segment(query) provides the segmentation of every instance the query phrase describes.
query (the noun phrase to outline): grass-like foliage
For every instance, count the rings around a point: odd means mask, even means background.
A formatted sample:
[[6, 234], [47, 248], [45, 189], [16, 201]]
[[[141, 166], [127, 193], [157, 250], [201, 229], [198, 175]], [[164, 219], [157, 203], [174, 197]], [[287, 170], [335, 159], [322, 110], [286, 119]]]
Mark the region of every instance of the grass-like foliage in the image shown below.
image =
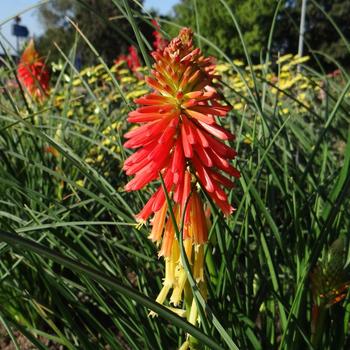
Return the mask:
[[[163, 261], [157, 257], [157, 248], [148, 238], [150, 225], [137, 226], [134, 216], [143, 206], [152, 193], [150, 189], [128, 193], [122, 189], [128, 180], [121, 168], [130, 151], [123, 149], [123, 134], [130, 130], [126, 115], [135, 107], [132, 100], [150, 91], [143, 79], [152, 60], [149, 55], [149, 47], [134, 21], [135, 16], [142, 16], [146, 22], [153, 19], [142, 12], [134, 13], [126, 1], [113, 1], [132, 25], [140, 54], [146, 64], [133, 72], [123, 63], [108, 67], [82, 32], [76, 27], [76, 40], [89, 46], [96, 57], [96, 66], [79, 71], [75, 67], [76, 41], [69, 53], [61, 52], [61, 61], [53, 66], [53, 75], [49, 97], [43, 102], [32, 99], [18, 81], [15, 64], [9, 55], [0, 71], [0, 320], [19, 350], [14, 331], [20, 331], [37, 349], [50, 349], [47, 340], [66, 349], [176, 349], [191, 334], [193, 348], [220, 349], [338, 349], [350, 347], [348, 298], [348, 237], [350, 226], [350, 77], [340, 65], [337, 74], [327, 75], [321, 68], [309, 68], [307, 59], [289, 55], [280, 57], [270, 53], [275, 23], [271, 24], [270, 40], [259, 65], [253, 65], [248, 54], [240, 61], [223, 53], [217, 46], [198, 34], [197, 39], [211, 46], [217, 55], [221, 92], [233, 109], [221, 122], [237, 136], [231, 144], [239, 153], [234, 163], [242, 175], [230, 193], [230, 201], [237, 210], [227, 218], [213, 206], [210, 232], [205, 254], [208, 295], [207, 301], [198, 295], [203, 317], [198, 327], [194, 326], [154, 300], [162, 286]], [[222, 7], [232, 18], [232, 26], [241, 34], [235, 16], [224, 0], [220, 0]], [[153, 310], [159, 317], [148, 317]], [[178, 26], [168, 21], [167, 26]]]

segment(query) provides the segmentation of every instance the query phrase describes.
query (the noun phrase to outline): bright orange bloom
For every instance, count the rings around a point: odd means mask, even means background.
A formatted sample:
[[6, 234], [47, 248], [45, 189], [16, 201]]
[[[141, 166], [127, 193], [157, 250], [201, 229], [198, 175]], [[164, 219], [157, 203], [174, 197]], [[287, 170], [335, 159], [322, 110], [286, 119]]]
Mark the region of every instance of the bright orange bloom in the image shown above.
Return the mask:
[[50, 75], [49, 71], [42, 58], [40, 58], [38, 53], [35, 49], [33, 40], [32, 38], [26, 48], [22, 54], [17, 70], [19, 80], [26, 89], [31, 96], [41, 101], [48, 96]]
[[[127, 174], [135, 177], [124, 187], [128, 191], [138, 190], [162, 176], [166, 190], [174, 203], [172, 208], [177, 226], [182, 236], [185, 253], [188, 259], [193, 276], [203, 297], [208, 296], [204, 272], [204, 246], [208, 239], [209, 222], [198, 189], [203, 189], [221, 209], [226, 215], [234, 211], [223, 188], [232, 188], [234, 184], [227, 175], [239, 178], [239, 173], [230, 163], [237, 153], [223, 141], [232, 140], [234, 136], [216, 123], [215, 117], [225, 117], [232, 107], [220, 103], [220, 96], [215, 89], [213, 81], [216, 77], [213, 60], [202, 55], [200, 50], [193, 47], [191, 30], [183, 28], [177, 38], [173, 39], [165, 48], [159, 48], [151, 54], [156, 62], [153, 66], [152, 76], [145, 80], [154, 91], [136, 100], [140, 107], [129, 114], [128, 121], [141, 124], [124, 135], [127, 139], [125, 147], [138, 150], [126, 160], [123, 167]], [[161, 185], [136, 217], [143, 221], [153, 214], [152, 229], [149, 238], [160, 246], [159, 255], [165, 259], [165, 276], [161, 290], [156, 301], [163, 304], [170, 293], [171, 310], [182, 316], [186, 316], [189, 323], [196, 324], [199, 319], [197, 306], [190, 289], [186, 271], [181, 257], [178, 239], [172, 218], [168, 213], [168, 203]], [[175, 308], [185, 301], [183, 308]]]
[[[230, 214], [233, 210], [223, 189], [233, 187], [233, 182], [222, 173], [239, 177], [239, 172], [231, 165], [229, 160], [235, 158], [236, 152], [222, 141], [234, 139], [232, 134], [216, 123], [215, 117], [225, 117], [232, 107], [219, 103], [220, 97], [213, 85], [213, 79], [218, 77], [215, 74], [215, 66], [212, 58], [205, 58], [201, 53], [200, 49], [194, 47], [192, 41], [192, 31], [186, 28], [181, 30], [179, 36], [171, 41], [165, 49], [154, 51], [152, 55], [156, 62], [153, 67], [152, 76], [145, 79], [149, 86], [153, 88], [153, 92], [135, 100], [141, 107], [129, 114], [128, 121], [141, 124], [138, 128], [132, 130], [124, 135], [128, 140], [124, 146], [128, 148], [139, 149], [125, 161], [124, 168], [127, 174], [136, 176], [124, 187], [128, 191], [139, 190], [152, 181], [158, 179], [161, 172], [167, 190], [171, 195], [173, 200], [180, 205], [181, 211], [191, 191], [191, 173], [195, 176], [201, 186], [225, 214]], [[165, 198], [164, 192], [160, 186], [137, 217], [142, 220], [146, 220], [152, 213], [156, 213], [164, 206]]]

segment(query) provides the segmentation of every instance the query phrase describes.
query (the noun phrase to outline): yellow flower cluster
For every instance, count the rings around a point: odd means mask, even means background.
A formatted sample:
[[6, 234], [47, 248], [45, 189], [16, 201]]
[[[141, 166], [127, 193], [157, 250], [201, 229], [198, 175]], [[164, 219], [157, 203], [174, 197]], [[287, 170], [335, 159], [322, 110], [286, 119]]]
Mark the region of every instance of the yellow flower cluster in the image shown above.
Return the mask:
[[[121, 151], [121, 130], [126, 125], [125, 118], [129, 110], [124, 101], [131, 104], [135, 98], [142, 96], [149, 91], [143, 79], [139, 79], [138, 75], [143, 76], [145, 72], [146, 68], [140, 67], [137, 71], [137, 75], [132, 72], [126, 67], [125, 62], [112, 66], [108, 73], [102, 64], [95, 66], [85, 68], [72, 76], [65, 73], [63, 74], [62, 83], [57, 93], [54, 97], [54, 105], [66, 117], [73, 120], [77, 123], [72, 126], [79, 133], [88, 133], [90, 127], [98, 132], [99, 136], [91, 147], [85, 160], [88, 163], [104, 170], [104, 176], [108, 176], [115, 172], [115, 168], [110, 172], [107, 164], [117, 160]], [[62, 72], [63, 65], [54, 64], [52, 69], [57, 72]], [[119, 86], [120, 92], [116, 87], [115, 80]], [[113, 81], [112, 75], [116, 79]]]
[[298, 70], [298, 66], [308, 61], [309, 56], [301, 57], [297, 55], [288, 54], [278, 58], [276, 62], [271, 62], [250, 66], [245, 65], [244, 61], [234, 60], [231, 65], [227, 63], [218, 65], [217, 70], [226, 86], [234, 92], [234, 97], [230, 101], [236, 111], [244, 112], [249, 98], [249, 94], [255, 86], [253, 75], [251, 71], [253, 70], [259, 93], [263, 95], [263, 88], [271, 98], [275, 97], [278, 101], [279, 115], [287, 115], [291, 109], [303, 112], [312, 105], [312, 100], [320, 94], [321, 88], [321, 83], [310, 78], [304, 70]]

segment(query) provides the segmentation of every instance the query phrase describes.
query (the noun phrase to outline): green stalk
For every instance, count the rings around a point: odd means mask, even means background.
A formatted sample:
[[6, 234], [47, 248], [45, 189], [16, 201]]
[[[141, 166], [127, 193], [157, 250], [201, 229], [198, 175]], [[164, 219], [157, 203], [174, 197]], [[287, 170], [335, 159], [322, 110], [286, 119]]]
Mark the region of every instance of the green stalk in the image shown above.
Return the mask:
[[311, 320], [312, 324], [312, 328], [311, 343], [313, 346], [315, 350], [319, 349], [320, 347], [321, 341], [324, 334], [324, 330], [326, 322], [327, 316], [327, 310], [324, 304], [320, 304], [322, 305], [318, 306], [318, 311], [317, 315], [313, 315]]
[[16, 247], [30, 251], [52, 260], [76, 272], [81, 273], [109, 288], [121, 294], [150, 309], [176, 326], [180, 327], [190, 334], [199, 339], [210, 348], [219, 350], [223, 349], [213, 339], [203, 333], [197, 328], [187, 322], [163, 306], [155, 302], [132, 288], [120, 284], [118, 280], [111, 276], [107, 275], [62, 255], [44, 246], [14, 234], [13, 234], [0, 230], [0, 240]]

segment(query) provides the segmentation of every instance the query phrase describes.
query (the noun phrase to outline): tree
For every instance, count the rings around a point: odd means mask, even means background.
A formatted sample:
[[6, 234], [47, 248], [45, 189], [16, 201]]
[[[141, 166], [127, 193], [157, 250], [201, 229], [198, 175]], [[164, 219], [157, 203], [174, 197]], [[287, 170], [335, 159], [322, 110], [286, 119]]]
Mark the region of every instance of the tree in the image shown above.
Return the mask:
[[[317, 0], [317, 6], [313, 0], [308, 0], [307, 2], [304, 41], [304, 55], [311, 55], [316, 54], [317, 59], [327, 71], [335, 68], [334, 59], [344, 66], [349, 68], [349, 63], [348, 59], [349, 52], [343, 40], [337, 32], [327, 16], [332, 18], [338, 28], [346, 38], [350, 38], [350, 28], [348, 24], [348, 14], [350, 11], [350, 2], [347, 0]], [[279, 19], [280, 25], [276, 29], [276, 33], [274, 37], [275, 46], [278, 51], [284, 52], [297, 53], [298, 48], [301, 7], [302, 0], [289, 0], [279, 14]], [[317, 66], [315, 59], [312, 63]]]
[[[194, 0], [182, 0], [181, 3], [174, 7], [175, 15], [174, 20], [180, 24], [196, 29], [196, 14], [198, 19], [200, 34], [209, 40], [230, 56], [244, 56], [244, 51], [243, 46], [231, 16], [221, 1], [205, 0], [197, 1], [196, 9]], [[275, 9], [277, 4], [276, 0], [226, 0], [227, 4], [236, 18], [243, 34], [244, 41], [247, 47], [249, 53], [258, 56], [261, 50], [266, 48], [267, 41]], [[203, 43], [204, 50], [212, 54], [216, 51], [207, 44]]]
[[[314, 3], [313, 1], [309, 1], [307, 8], [307, 23], [305, 40], [309, 43], [312, 50], [316, 50], [321, 52], [327, 56], [320, 56], [328, 63], [332, 62], [325, 57], [329, 56], [344, 65], [349, 66], [349, 51], [344, 42], [337, 32], [337, 31], [324, 14]], [[317, 2], [321, 8], [331, 17], [345, 37], [349, 40], [350, 36], [349, 16], [350, 10], [350, 1], [346, 0], [318, 0]]]
[[[348, 15], [350, 11], [350, 0], [316, 0], [319, 6], [315, 5], [314, 1], [308, 0], [306, 19], [305, 46], [304, 54], [311, 54], [314, 50], [319, 51], [318, 58], [327, 70], [333, 69], [335, 67], [327, 57], [331, 57], [345, 66], [349, 66], [348, 56], [349, 52], [336, 30], [319, 7], [331, 17], [346, 38], [350, 38], [350, 27], [348, 23]], [[196, 0], [197, 8], [195, 8], [195, 0], [183, 0], [174, 7], [175, 13], [173, 21], [196, 29], [196, 14], [198, 19], [200, 34], [217, 46], [231, 57], [244, 57], [243, 47], [231, 16], [220, 0]], [[260, 53], [266, 50], [268, 37], [269, 36], [274, 14], [278, 1], [274, 0], [225, 0], [228, 6], [237, 20], [249, 53], [258, 60]], [[276, 20], [272, 45], [273, 53], [297, 53], [298, 46], [301, 4], [301, 0], [282, 0]], [[216, 51], [207, 44], [202, 42], [204, 48], [208, 53], [217, 55]]]
[[[76, 31], [67, 18], [68, 17], [79, 26], [79, 28], [94, 46], [98, 53], [110, 64], [119, 54], [127, 52], [129, 46], [135, 43], [135, 37], [131, 26], [128, 21], [122, 14], [116, 5], [111, 0], [81, 0], [77, 1], [65, 0], [54, 0], [46, 4], [40, 8], [40, 18], [46, 29], [45, 33], [38, 41], [38, 47], [44, 55], [51, 51], [50, 58], [55, 60], [61, 55], [54, 48], [54, 41], [66, 54], [73, 44]], [[96, 57], [84, 41], [80, 38], [77, 52], [84, 64], [91, 64], [96, 61]], [[153, 28], [148, 24], [138, 19], [136, 19], [139, 28], [147, 38], [151, 39]], [[138, 10], [139, 8], [133, 1], [129, 1], [129, 4], [132, 9]]]

